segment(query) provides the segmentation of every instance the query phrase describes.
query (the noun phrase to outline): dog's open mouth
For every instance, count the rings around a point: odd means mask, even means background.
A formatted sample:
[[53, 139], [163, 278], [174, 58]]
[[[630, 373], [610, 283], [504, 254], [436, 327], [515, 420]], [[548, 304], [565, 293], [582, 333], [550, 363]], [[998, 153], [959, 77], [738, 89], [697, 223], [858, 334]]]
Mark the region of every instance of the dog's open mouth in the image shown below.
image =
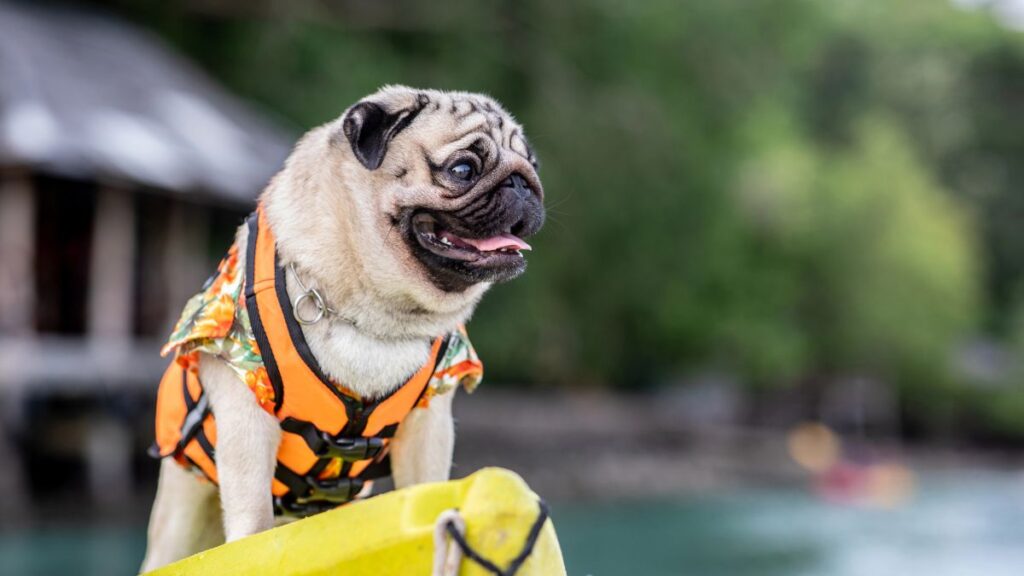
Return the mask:
[[468, 263], [491, 264], [524, 259], [520, 251], [531, 250], [530, 245], [509, 231], [482, 238], [474, 238], [456, 233], [446, 228], [431, 214], [423, 212], [414, 216], [412, 222], [413, 232], [418, 243], [427, 250], [441, 257]]

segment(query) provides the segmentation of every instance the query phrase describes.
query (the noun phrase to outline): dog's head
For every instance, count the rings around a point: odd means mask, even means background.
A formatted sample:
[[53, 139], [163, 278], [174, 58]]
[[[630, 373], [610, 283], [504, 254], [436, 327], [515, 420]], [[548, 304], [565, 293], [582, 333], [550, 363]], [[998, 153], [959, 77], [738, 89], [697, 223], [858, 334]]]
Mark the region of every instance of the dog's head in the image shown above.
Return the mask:
[[477, 284], [507, 281], [521, 274], [527, 266], [522, 251], [531, 249], [524, 239], [539, 231], [544, 221], [543, 192], [534, 155], [519, 124], [492, 99], [478, 94], [439, 92], [390, 86], [352, 106], [343, 116], [332, 139], [356, 159], [347, 174], [360, 184], [351, 193], [374, 196], [358, 199], [361, 204], [370, 199], [378, 220], [361, 230], [368, 238], [400, 253], [397, 260], [405, 265], [414, 260], [422, 273], [437, 288], [446, 292], [462, 292]]
[[389, 86], [351, 106], [340, 118], [311, 132], [302, 140], [265, 198], [276, 221], [280, 247], [286, 256], [319, 273], [318, 281], [350, 296], [354, 290], [386, 299], [392, 312], [447, 313], [465, 318], [470, 307], [492, 283], [510, 280], [525, 271], [526, 239], [537, 232], [544, 222], [543, 194], [535, 157], [519, 125], [497, 102], [483, 95]]

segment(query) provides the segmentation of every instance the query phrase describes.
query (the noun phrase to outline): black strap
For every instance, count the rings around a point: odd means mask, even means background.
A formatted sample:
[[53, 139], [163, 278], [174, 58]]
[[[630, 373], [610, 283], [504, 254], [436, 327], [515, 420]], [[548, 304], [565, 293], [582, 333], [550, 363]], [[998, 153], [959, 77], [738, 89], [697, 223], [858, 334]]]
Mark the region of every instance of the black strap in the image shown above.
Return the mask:
[[206, 435], [205, 431], [202, 426], [199, 426], [195, 438], [209, 459], [215, 463], [216, 459], [215, 448]]
[[196, 402], [191, 396], [188, 386], [188, 382], [187, 378], [188, 374], [188, 368], [182, 366], [181, 371], [181, 378], [182, 392], [187, 411], [193, 410]]
[[469, 558], [486, 570], [498, 576], [514, 576], [532, 552], [539, 537], [541, 531], [549, 515], [549, 509], [543, 500], [538, 500], [539, 513], [531, 528], [519, 554], [511, 560], [507, 568], [503, 570], [495, 564], [481, 555], [474, 549], [470, 545], [463, 534], [458, 530], [453, 521], [449, 520], [445, 527], [447, 532], [459, 546], [465, 556]]
[[319, 458], [315, 464], [310, 468], [306, 475], [312, 477], [319, 477], [324, 470], [329, 466], [334, 459], [332, 458]]
[[256, 248], [259, 231], [257, 210], [252, 213], [247, 220], [248, 234], [246, 253], [244, 289], [246, 309], [249, 315], [251, 328], [260, 351], [260, 355], [275, 395], [274, 413], [281, 409], [284, 396], [284, 389], [281, 375], [261, 319], [255, 293], [255, 276]]
[[419, 404], [430, 388], [430, 383], [436, 373], [438, 366], [447, 353], [450, 343], [452, 334], [448, 333], [442, 341], [437, 352], [432, 359], [433, 365], [431, 369], [431, 373], [427, 380], [416, 401], [413, 405], [413, 410]]
[[[198, 401], [192, 398], [187, 385], [187, 369], [182, 367], [181, 376], [182, 392], [186, 408], [186, 414], [181, 424], [179, 440], [172, 453], [179, 454], [183, 451], [185, 447], [195, 436], [209, 412], [208, 400], [205, 396], [205, 391], [201, 391]], [[147, 450], [148, 456], [159, 459], [164, 456], [158, 443], [154, 442]]]
[[385, 439], [389, 439], [393, 438], [399, 426], [398, 422], [384, 427], [374, 437]]
[[202, 427], [205, 420], [209, 415], [211, 411], [209, 400], [205, 390], [201, 390], [197, 399], [193, 400], [187, 385], [187, 368], [182, 368], [182, 392], [187, 409], [185, 416], [182, 422], [179, 441], [174, 452], [181, 453], [193, 438], [198, 440], [202, 448], [212, 460], [214, 451], [212, 446], [206, 437]]
[[274, 474], [275, 478], [288, 487], [291, 495], [298, 498], [304, 497], [311, 491], [311, 487], [307, 482], [305, 477], [278, 462], [275, 469]]
[[358, 477], [364, 480], [374, 480], [384, 478], [391, 476], [391, 469], [390, 456], [386, 456], [378, 461], [373, 462], [358, 475]]
[[325, 441], [320, 434], [319, 430], [310, 422], [301, 420], [292, 417], [288, 417], [281, 421], [281, 429], [287, 432], [301, 436], [305, 441], [308, 446], [315, 454], [319, 454], [324, 448]]
[[202, 430], [202, 426], [210, 411], [209, 400], [204, 390], [200, 395], [198, 399], [187, 412], [183, 420], [181, 430], [179, 442], [175, 451], [180, 452]]

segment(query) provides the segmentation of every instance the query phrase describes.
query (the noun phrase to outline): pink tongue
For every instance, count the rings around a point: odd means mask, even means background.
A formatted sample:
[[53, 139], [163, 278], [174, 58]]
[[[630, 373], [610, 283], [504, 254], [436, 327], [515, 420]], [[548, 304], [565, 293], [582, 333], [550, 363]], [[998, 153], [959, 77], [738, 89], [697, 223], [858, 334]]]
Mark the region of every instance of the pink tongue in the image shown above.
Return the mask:
[[478, 250], [483, 252], [499, 250], [509, 248], [520, 250], [532, 250], [531, 246], [521, 239], [511, 234], [504, 234], [496, 236], [482, 239], [458, 238], [462, 241], [473, 246]]

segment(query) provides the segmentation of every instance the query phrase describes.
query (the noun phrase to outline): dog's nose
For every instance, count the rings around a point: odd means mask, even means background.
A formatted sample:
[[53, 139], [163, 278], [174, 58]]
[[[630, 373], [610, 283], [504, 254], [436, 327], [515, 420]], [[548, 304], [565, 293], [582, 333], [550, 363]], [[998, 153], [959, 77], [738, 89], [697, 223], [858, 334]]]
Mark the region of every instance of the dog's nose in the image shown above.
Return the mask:
[[526, 200], [535, 193], [526, 179], [518, 173], [514, 173], [501, 183], [501, 187], [513, 189], [520, 198]]

